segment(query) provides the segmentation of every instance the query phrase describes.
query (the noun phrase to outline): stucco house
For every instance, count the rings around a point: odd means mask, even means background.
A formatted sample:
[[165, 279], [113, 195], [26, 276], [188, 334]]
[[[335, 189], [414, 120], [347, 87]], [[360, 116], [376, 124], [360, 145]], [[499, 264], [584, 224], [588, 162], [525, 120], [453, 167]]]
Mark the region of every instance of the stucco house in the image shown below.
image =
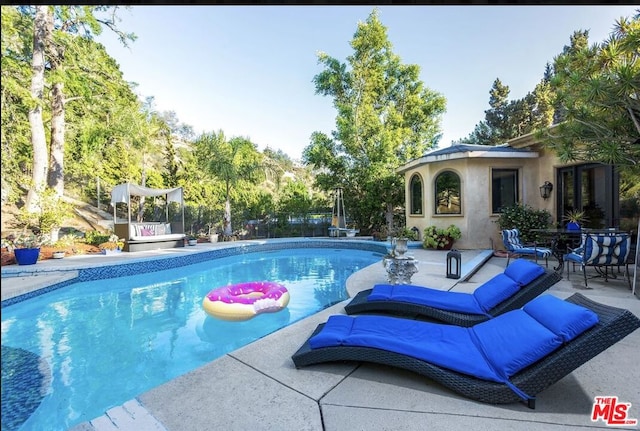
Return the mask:
[[511, 140], [500, 146], [467, 145], [461, 144], [434, 150], [401, 166], [397, 171], [405, 176], [405, 194], [406, 224], [408, 228], [417, 227], [421, 234], [427, 226], [448, 227], [451, 223], [456, 225], [462, 230], [462, 238], [456, 241], [455, 247], [462, 249], [503, 249], [499, 228], [496, 222], [502, 209], [518, 202], [540, 209], [546, 209], [552, 214], [555, 224], [563, 224], [563, 214], [572, 209], [585, 209], [589, 213], [590, 223], [596, 227], [618, 227], [620, 222], [619, 207], [619, 176], [614, 166], [597, 163], [561, 163], [554, 153], [544, 148], [531, 133]]

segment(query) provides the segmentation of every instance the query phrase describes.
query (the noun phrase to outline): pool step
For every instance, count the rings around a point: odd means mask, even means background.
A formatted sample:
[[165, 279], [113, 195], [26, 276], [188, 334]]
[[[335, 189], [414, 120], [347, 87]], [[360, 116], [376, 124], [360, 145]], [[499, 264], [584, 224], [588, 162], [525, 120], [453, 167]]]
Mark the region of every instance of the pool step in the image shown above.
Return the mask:
[[493, 250], [484, 250], [479, 253], [472, 259], [468, 262], [462, 262], [461, 269], [461, 277], [460, 281], [467, 281], [489, 260], [493, 255]]
[[122, 405], [108, 410], [105, 415], [101, 416], [90, 421], [82, 423], [70, 429], [69, 431], [120, 431], [124, 430], [147, 431], [167, 431], [167, 429], [158, 421], [135, 399], [126, 402]]

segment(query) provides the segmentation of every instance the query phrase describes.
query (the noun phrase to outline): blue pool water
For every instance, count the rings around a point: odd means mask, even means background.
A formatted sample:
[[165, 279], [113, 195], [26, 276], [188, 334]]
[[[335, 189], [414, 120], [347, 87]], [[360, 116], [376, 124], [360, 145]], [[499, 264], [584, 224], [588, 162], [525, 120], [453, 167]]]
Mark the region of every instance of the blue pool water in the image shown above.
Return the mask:
[[[347, 298], [345, 282], [352, 273], [381, 260], [381, 253], [352, 249], [302, 248], [249, 253], [219, 258], [168, 270], [111, 279], [81, 282], [2, 308], [2, 414], [3, 430], [65, 430], [79, 423], [90, 420], [152, 388], [190, 371], [268, 334]], [[227, 322], [210, 317], [202, 310], [202, 299], [214, 287], [252, 280], [267, 280], [279, 282], [287, 287], [291, 298], [287, 308], [277, 313], [263, 314], [245, 322]]]

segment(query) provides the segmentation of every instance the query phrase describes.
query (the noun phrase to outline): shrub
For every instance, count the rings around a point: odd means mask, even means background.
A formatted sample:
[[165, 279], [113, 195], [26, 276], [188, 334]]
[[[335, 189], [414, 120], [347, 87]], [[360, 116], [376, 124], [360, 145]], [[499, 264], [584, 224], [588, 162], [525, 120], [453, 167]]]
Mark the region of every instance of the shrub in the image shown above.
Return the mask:
[[502, 212], [499, 217], [495, 222], [499, 227], [500, 230], [518, 228], [521, 234], [521, 240], [524, 242], [532, 242], [537, 239], [535, 233], [530, 232], [531, 229], [542, 229], [547, 228], [551, 225], [552, 215], [548, 210], [544, 209], [538, 210], [526, 204], [516, 204], [515, 206], [503, 208]]
[[63, 236], [52, 246], [58, 250], [65, 250], [72, 249], [72, 248], [75, 244], [77, 237], [72, 234], [68, 234]]
[[417, 239], [417, 232], [404, 226], [403, 227], [399, 227], [392, 229], [391, 234], [392, 237], [411, 240], [413, 241]]
[[452, 240], [458, 239], [462, 237], [461, 230], [456, 226], [452, 224], [446, 228], [438, 228], [432, 225], [424, 229], [424, 233], [423, 248], [442, 248], [448, 245], [451, 239]]
[[109, 241], [110, 234], [104, 234], [96, 230], [90, 230], [85, 233], [85, 242], [88, 244], [97, 246], [102, 243]]
[[67, 219], [72, 207], [69, 203], [64, 202], [56, 193], [53, 189], [48, 188], [40, 194], [36, 210], [32, 212], [28, 211], [26, 207], [23, 207], [18, 214], [18, 220], [26, 229], [29, 228], [43, 234], [50, 235], [52, 230], [61, 226], [63, 222]]

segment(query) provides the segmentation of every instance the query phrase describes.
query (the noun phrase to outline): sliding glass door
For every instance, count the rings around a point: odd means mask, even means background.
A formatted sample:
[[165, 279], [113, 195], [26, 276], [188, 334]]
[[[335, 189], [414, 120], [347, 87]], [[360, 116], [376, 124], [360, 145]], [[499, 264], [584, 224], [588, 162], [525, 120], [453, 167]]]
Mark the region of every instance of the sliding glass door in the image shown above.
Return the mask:
[[557, 182], [560, 186], [557, 196], [557, 206], [558, 210], [557, 219], [564, 226], [562, 219], [567, 212], [573, 210], [583, 210], [587, 220], [583, 223], [583, 227], [596, 228], [617, 227], [619, 223], [619, 177], [613, 166], [598, 164], [584, 164], [559, 169]]

